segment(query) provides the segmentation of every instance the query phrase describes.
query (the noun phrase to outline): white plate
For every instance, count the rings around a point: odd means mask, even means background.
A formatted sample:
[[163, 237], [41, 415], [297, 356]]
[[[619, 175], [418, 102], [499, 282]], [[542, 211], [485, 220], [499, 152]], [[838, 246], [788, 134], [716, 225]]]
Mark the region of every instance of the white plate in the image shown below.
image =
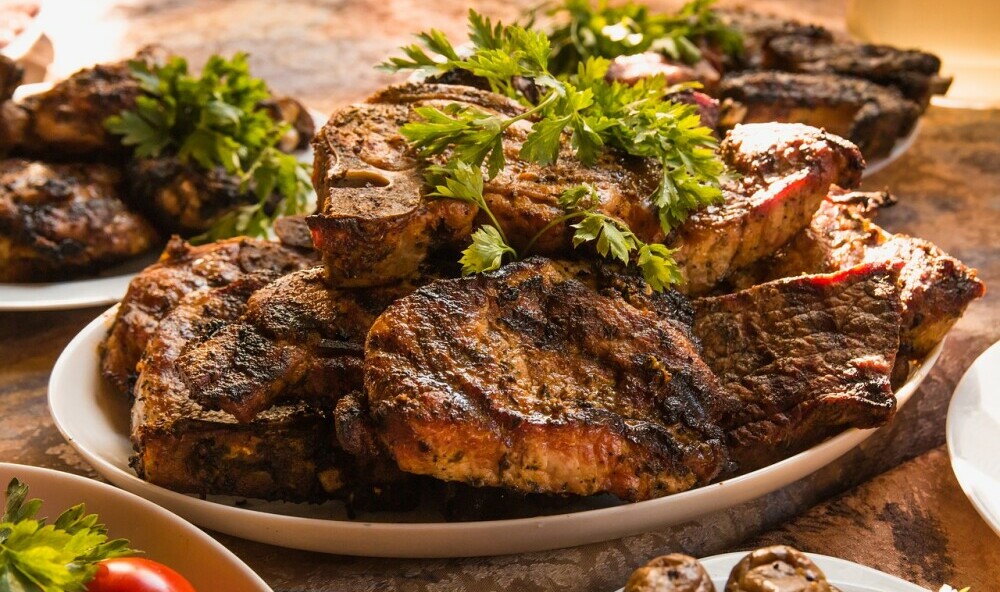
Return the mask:
[[[124, 296], [131, 281], [138, 272], [158, 259], [159, 251], [143, 255], [102, 272], [99, 277], [92, 277], [63, 282], [41, 283], [0, 283], [0, 311], [32, 311], [73, 309], [112, 304], [121, 300]], [[15, 91], [15, 101], [51, 89], [51, 83], [24, 84]], [[318, 111], [308, 110], [317, 128], [325, 124], [327, 117]], [[302, 161], [312, 164], [312, 149], [308, 148], [295, 154]]]
[[[808, 555], [825, 574], [828, 581], [844, 592], [928, 592], [927, 590], [916, 585], [872, 568], [841, 559], [818, 554], [809, 553]], [[748, 552], [736, 552], [708, 557], [700, 561], [712, 579], [718, 591], [722, 592], [733, 567], [746, 556]]]
[[106, 524], [111, 538], [127, 538], [133, 548], [145, 551], [143, 556], [167, 565], [182, 574], [197, 590], [238, 590], [242, 592], [271, 592], [271, 588], [241, 560], [219, 543], [190, 523], [162, 508], [137, 496], [94, 480], [53, 470], [14, 464], [0, 463], [0, 487], [4, 488], [14, 476], [29, 486], [29, 499], [38, 498], [44, 502], [39, 515], [53, 519], [64, 510], [79, 503], [85, 503], [88, 513], [98, 513], [101, 523]]
[[969, 368], [959, 383], [949, 406], [946, 430], [947, 445], [955, 474], [963, 490], [985, 521], [1000, 535], [1000, 456], [996, 453], [1000, 446], [1000, 341], [985, 351]]
[[[361, 520], [335, 519], [344, 512], [340, 504], [281, 504], [214, 496], [204, 499], [177, 493], [138, 479], [127, 463], [132, 450], [129, 439], [127, 402], [109, 389], [98, 370], [98, 346], [112, 321], [117, 307], [111, 308], [83, 329], [64, 350], [53, 369], [49, 385], [49, 405], [55, 424], [72, 446], [109, 481], [167, 508], [204, 527], [252, 540], [293, 548], [350, 555], [398, 557], [452, 557], [509, 554], [581, 545], [663, 528], [762, 496], [805, 476], [830, 463], [870, 436], [875, 430], [849, 430], [802, 453], [752, 473], [679, 494], [633, 504], [611, 505], [605, 499], [587, 500], [592, 508], [570, 513], [519, 519], [460, 523], [426, 522], [428, 516], [414, 513], [367, 515]], [[900, 406], [906, 402], [933, 366], [941, 350], [940, 344], [897, 394]]]

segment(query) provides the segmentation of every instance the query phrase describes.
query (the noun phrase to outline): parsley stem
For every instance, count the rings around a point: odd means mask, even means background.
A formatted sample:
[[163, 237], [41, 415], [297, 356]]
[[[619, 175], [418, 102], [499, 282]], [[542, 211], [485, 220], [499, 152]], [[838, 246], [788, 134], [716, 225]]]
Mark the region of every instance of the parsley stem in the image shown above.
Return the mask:
[[555, 226], [577, 217], [583, 217], [587, 215], [587, 212], [583, 211], [578, 211], [565, 214], [549, 222], [537, 233], [532, 237], [523, 250], [525, 254], [529, 254], [532, 248], [539, 238], [545, 234]]

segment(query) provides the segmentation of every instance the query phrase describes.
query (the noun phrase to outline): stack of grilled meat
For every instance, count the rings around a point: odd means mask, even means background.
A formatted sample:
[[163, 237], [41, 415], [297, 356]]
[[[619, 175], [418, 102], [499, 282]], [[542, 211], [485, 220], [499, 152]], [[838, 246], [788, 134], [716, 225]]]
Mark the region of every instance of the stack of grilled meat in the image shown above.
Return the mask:
[[[131, 158], [131, 149], [122, 145], [121, 138], [104, 129], [106, 118], [134, 108], [142, 89], [125, 61], [94, 66], [77, 72], [48, 91], [16, 101], [11, 98], [20, 81], [20, 70], [0, 55], [0, 282], [42, 281], [98, 272], [164, 244], [161, 238], [176, 232], [188, 237], [207, 230], [220, 215], [257, 199], [221, 168], [207, 173], [170, 155], [154, 158]], [[305, 146], [313, 133], [313, 123], [303, 107], [292, 99], [281, 98], [266, 106], [275, 118], [294, 124], [294, 131], [280, 147], [288, 152]], [[133, 57], [151, 64], [164, 58], [162, 50], [149, 48]]]
[[671, 245], [686, 280], [676, 290], [654, 293], [638, 275], [572, 245], [572, 227], [556, 223], [536, 244], [536, 256], [475, 277], [460, 277], [455, 260], [484, 215], [463, 202], [428, 198], [421, 162], [398, 134], [420, 106], [462, 103], [493, 113], [514, 113], [523, 108], [495, 94], [459, 85], [409, 84], [380, 91], [365, 102], [338, 110], [313, 140], [318, 211], [307, 220], [317, 252], [301, 248], [301, 227], [284, 244], [238, 239], [195, 248], [175, 240], [161, 261], [134, 280], [102, 349], [102, 371], [132, 404], [133, 467], [142, 478], [179, 491], [288, 500], [346, 499], [360, 507], [403, 507], [426, 482], [462, 483], [473, 496], [501, 491], [573, 497], [607, 493], [632, 502], [682, 491], [786, 457], [848, 427], [874, 428], [890, 420], [897, 408], [891, 384], [932, 347], [984, 288], [974, 272], [923, 240], [887, 233], [868, 220], [877, 197], [845, 192], [859, 183], [864, 161], [854, 144], [816, 128], [794, 124], [737, 125], [721, 143], [720, 155], [732, 174], [723, 184], [725, 202], [699, 211], [665, 237], [647, 198], [660, 176], [655, 164], [609, 152], [592, 168], [567, 156], [546, 169], [516, 158], [524, 131], [507, 130], [507, 168], [485, 186], [485, 199], [517, 247], [563, 213], [556, 201], [564, 188], [587, 181], [597, 190], [600, 211], [624, 219], [641, 239]]
[[897, 140], [910, 134], [934, 94], [945, 94], [952, 80], [940, 75], [941, 61], [933, 54], [881, 45], [863, 44], [838, 39], [826, 29], [743, 10], [718, 11], [725, 23], [740, 32], [744, 41], [744, 52], [736, 57], [726, 57], [709, 47], [703, 51], [704, 59], [692, 66], [676, 63], [657, 52], [619, 57], [613, 63], [608, 77], [630, 83], [653, 74], [663, 74], [674, 82], [698, 81], [704, 85], [704, 92], [722, 102], [717, 108], [718, 128], [723, 132], [740, 123], [765, 122], [796, 122], [822, 128], [853, 141], [870, 161], [888, 156]]

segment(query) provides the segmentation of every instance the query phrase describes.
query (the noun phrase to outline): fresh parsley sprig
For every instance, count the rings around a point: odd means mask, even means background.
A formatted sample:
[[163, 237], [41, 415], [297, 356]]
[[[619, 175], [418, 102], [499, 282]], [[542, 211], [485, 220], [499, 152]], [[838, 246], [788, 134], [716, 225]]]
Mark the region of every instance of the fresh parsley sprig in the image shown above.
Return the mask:
[[182, 162], [193, 162], [206, 171], [219, 167], [239, 179], [242, 191], [253, 194], [257, 201], [222, 215], [205, 234], [195, 238], [205, 241], [238, 235], [267, 236], [273, 217], [305, 212], [313, 192], [307, 166], [277, 148], [278, 142], [288, 130], [288, 124], [276, 122], [260, 105], [271, 96], [264, 82], [251, 76], [246, 54], [238, 53], [228, 60], [216, 55], [208, 59], [199, 77], [189, 73], [187, 61], [175, 56], [162, 65], [152, 65], [140, 60], [130, 62], [129, 67], [144, 93], [137, 99], [135, 109], [108, 118], [104, 125], [109, 131], [122, 136], [122, 144], [133, 147], [137, 158], [157, 157], [165, 153], [176, 155]]
[[654, 13], [646, 6], [631, 1], [613, 5], [606, 0], [598, 0], [596, 5], [590, 0], [565, 0], [560, 3], [548, 2], [527, 13], [527, 21], [533, 23], [541, 13], [552, 21], [548, 34], [552, 44], [551, 68], [553, 72], [569, 74], [575, 71], [579, 64], [592, 57], [612, 58], [650, 51], [659, 51], [672, 58], [691, 64], [703, 58], [699, 43], [705, 41], [719, 47], [725, 54], [736, 55], [743, 51], [742, 37], [737, 31], [725, 25], [712, 8], [715, 0], [693, 0], [687, 3], [675, 14]]
[[[438, 30], [418, 35], [424, 46], [412, 45], [403, 49], [406, 57], [392, 58], [379, 67], [392, 71], [415, 70], [426, 74], [462, 70], [486, 81], [492, 89], [520, 101], [527, 108], [515, 117], [491, 113], [467, 105], [451, 104], [442, 108], [423, 106], [415, 110], [421, 119], [407, 123], [399, 130], [421, 157], [445, 157], [447, 164], [432, 171], [436, 194], [472, 202], [492, 219], [493, 227], [476, 233], [462, 260], [466, 273], [495, 269], [506, 255], [517, 257], [481, 195], [482, 178], [478, 178], [479, 196], [468, 190], [464, 198], [447, 195], [441, 188], [472, 187], [469, 175], [479, 176], [484, 165], [487, 178], [492, 179], [505, 167], [504, 140], [507, 130], [519, 120], [531, 123], [518, 157], [545, 166], [557, 161], [564, 149], [566, 137], [572, 154], [585, 165], [591, 165], [608, 149], [658, 161], [663, 176], [659, 188], [649, 198], [657, 213], [664, 233], [668, 233], [695, 210], [722, 199], [719, 184], [724, 168], [715, 152], [716, 142], [711, 130], [702, 126], [696, 108], [664, 99], [671, 90], [661, 76], [630, 86], [604, 80], [610, 62], [602, 58], [587, 58], [573, 75], [556, 77], [548, 68], [551, 49], [546, 34], [519, 26], [504, 26], [469, 10], [470, 51], [460, 53]], [[645, 245], [623, 222], [600, 213], [595, 206], [566, 214], [578, 218], [574, 245], [596, 240], [598, 253], [628, 262], [633, 252], [651, 285], [660, 289], [680, 279], [671, 251], [662, 245]], [[552, 224], [569, 221], [564, 216]], [[530, 98], [523, 90], [531, 87]]]
[[125, 539], [109, 540], [105, 526], [98, 523], [97, 515], [87, 514], [83, 504], [72, 507], [61, 514], [53, 524], [46, 524], [44, 519], [36, 518], [42, 502], [37, 499], [27, 500], [28, 487], [15, 478], [7, 485], [5, 511], [0, 521], [0, 589], [27, 592], [67, 592], [82, 591], [95, 574], [97, 562], [104, 559], [135, 554]]

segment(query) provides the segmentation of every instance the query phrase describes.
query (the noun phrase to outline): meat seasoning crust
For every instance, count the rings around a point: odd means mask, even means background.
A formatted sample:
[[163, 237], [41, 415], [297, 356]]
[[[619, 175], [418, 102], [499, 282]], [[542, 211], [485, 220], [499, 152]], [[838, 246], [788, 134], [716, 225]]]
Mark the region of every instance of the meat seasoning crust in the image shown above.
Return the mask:
[[764, 466], [813, 445], [847, 427], [870, 428], [885, 424], [893, 415], [897, 404], [889, 381], [899, 345], [902, 308], [897, 284], [901, 264], [864, 264], [836, 274], [801, 277], [762, 284], [734, 294], [696, 300], [694, 332], [704, 345], [703, 357], [735, 401], [734, 412], [724, 419], [731, 454], [742, 472]]
[[520, 491], [586, 495], [607, 492], [629, 501], [650, 499], [708, 483], [724, 467], [726, 455], [718, 422], [725, 403], [714, 375], [701, 360], [685, 326], [658, 313], [634, 307], [613, 290], [595, 290], [552, 261], [534, 257], [486, 275], [435, 282], [392, 304], [371, 328], [366, 348], [365, 381], [372, 415], [384, 443], [404, 471], [482, 486], [506, 486]]

